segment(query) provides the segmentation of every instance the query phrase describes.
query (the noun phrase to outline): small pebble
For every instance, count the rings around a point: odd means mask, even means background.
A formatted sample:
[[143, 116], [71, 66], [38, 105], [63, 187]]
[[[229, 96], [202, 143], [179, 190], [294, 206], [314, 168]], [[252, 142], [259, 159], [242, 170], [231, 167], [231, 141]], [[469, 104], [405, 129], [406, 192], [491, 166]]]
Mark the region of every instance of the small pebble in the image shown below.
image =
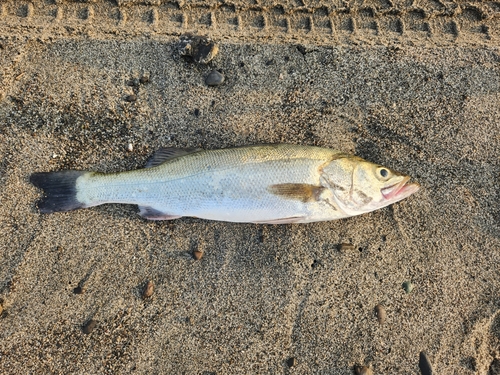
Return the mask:
[[203, 251], [201, 251], [197, 250], [193, 252], [193, 255], [194, 259], [199, 260], [203, 257], [204, 254]]
[[73, 289], [73, 293], [76, 294], [83, 294], [85, 291], [83, 287], [79, 285]]
[[137, 100], [137, 96], [134, 94], [130, 94], [132, 95], [129, 95], [124, 99], [128, 102], [135, 102]]
[[298, 365], [298, 362], [296, 358], [294, 357], [290, 357], [292, 358], [289, 358], [286, 362], [288, 366], [289, 367], [293, 367]]
[[411, 293], [414, 288], [413, 283], [412, 285], [411, 281], [405, 281], [404, 283], [403, 281], [402, 288], [404, 289], [407, 294]]
[[224, 75], [217, 71], [218, 70], [212, 70], [214, 71], [210, 72], [208, 76], [206, 77], [205, 82], [208, 86], [217, 86], [221, 85], [224, 81], [225, 79]]
[[420, 371], [422, 375], [434, 375], [434, 373], [431, 362], [424, 351], [422, 351], [421, 353], [420, 351], [419, 361], [419, 365]]
[[349, 243], [343, 243], [339, 245], [339, 250], [343, 252], [350, 251], [354, 251], [354, 245], [353, 245]]
[[384, 324], [384, 323], [386, 319], [386, 313], [385, 309], [382, 305], [378, 304], [375, 308], [375, 310], [379, 324]]
[[303, 55], [305, 55], [308, 51], [309, 53], [309, 49], [303, 45], [297, 45], [296, 47], [299, 52]]
[[141, 84], [145, 84], [150, 82], [150, 77], [146, 75], [142, 76], [139, 80], [139, 81]]
[[355, 371], [357, 375], [373, 375], [373, 372], [371, 368], [367, 366], [357, 366]]
[[132, 143], [129, 143], [127, 146], [127, 150], [128, 152], [132, 152], [133, 151], [133, 147]]
[[128, 82], [128, 86], [132, 86], [133, 87], [138, 86], [139, 82], [139, 80], [135, 78], [133, 79], [132, 79]]
[[144, 289], [142, 294], [142, 298], [145, 299], [151, 297], [154, 291], [154, 285], [152, 281], [150, 280], [149, 280], [146, 285]]
[[82, 329], [83, 333], [88, 334], [89, 334], [93, 331], [96, 326], [97, 323], [94, 319], [90, 320], [84, 325]]
[[212, 60], [217, 54], [219, 49], [217, 44], [207, 37], [196, 36], [190, 35], [184, 35], [180, 37], [178, 49], [181, 56], [190, 57], [194, 62], [199, 63], [206, 64]]

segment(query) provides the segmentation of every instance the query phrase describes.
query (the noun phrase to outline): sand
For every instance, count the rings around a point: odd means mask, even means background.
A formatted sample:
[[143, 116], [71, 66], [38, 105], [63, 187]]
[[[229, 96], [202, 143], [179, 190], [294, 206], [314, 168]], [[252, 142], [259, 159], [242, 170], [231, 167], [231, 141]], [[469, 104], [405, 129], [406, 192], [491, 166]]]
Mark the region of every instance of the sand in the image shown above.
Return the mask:
[[[98, 0], [91, 2], [3, 2], [0, 6], [0, 259], [0, 374], [353, 374], [355, 365], [371, 366], [375, 374], [419, 374], [419, 353], [425, 350], [437, 374], [497, 374], [500, 357], [500, 186], [500, 85], [499, 12], [498, 3], [398, 3], [254, 2], [218, 3]], [[156, 149], [163, 146], [216, 148], [276, 142], [315, 145], [344, 150], [411, 175], [423, 187], [417, 194], [388, 208], [344, 220], [302, 225], [264, 225], [219, 223], [189, 218], [153, 223], [138, 217], [136, 206], [114, 205], [51, 215], [39, 215], [34, 204], [41, 193], [27, 182], [31, 172], [70, 169], [117, 171], [140, 168]], [[208, 65], [193, 63], [178, 55], [178, 37], [187, 31], [210, 36], [219, 44], [219, 53]], [[224, 84], [208, 88], [204, 78], [215, 68], [225, 75]], [[154, 283], [154, 295], [144, 300], [141, 292], [149, 279]], [[378, 322], [374, 306], [383, 304], [387, 316], [383, 325]], [[97, 323], [88, 335], [81, 328], [92, 319]], [[407, 294], [401, 284], [410, 281], [414, 289]], [[204, 252], [200, 260], [193, 259], [193, 251]], [[136, 82], [143, 76], [150, 77], [147, 83]], [[134, 93], [136, 101], [125, 100]]]

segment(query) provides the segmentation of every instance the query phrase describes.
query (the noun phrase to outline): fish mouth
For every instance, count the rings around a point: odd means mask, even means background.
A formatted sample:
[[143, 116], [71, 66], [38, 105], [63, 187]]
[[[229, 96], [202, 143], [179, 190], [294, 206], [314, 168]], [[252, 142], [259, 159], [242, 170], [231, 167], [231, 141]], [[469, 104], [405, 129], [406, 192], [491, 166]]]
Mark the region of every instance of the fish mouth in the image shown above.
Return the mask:
[[397, 183], [382, 189], [381, 188], [381, 192], [385, 199], [388, 200], [398, 201], [407, 197], [419, 190], [420, 185], [416, 183], [407, 184], [411, 177], [408, 176], [403, 178], [403, 180]]

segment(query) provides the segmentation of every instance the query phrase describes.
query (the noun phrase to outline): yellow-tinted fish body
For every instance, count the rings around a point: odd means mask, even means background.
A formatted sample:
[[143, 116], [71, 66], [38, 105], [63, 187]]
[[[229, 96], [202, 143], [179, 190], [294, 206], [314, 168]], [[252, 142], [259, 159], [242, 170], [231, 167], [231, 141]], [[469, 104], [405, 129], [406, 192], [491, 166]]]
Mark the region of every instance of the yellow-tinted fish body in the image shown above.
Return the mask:
[[266, 223], [303, 223], [337, 219], [360, 214], [383, 207], [407, 197], [418, 190], [418, 184], [408, 184], [408, 177], [362, 159], [339, 151], [316, 147], [281, 144], [250, 146], [216, 150], [198, 150], [162, 149], [155, 155], [147, 168], [133, 171], [105, 174], [94, 172], [66, 171], [33, 174], [30, 181], [45, 190], [46, 196], [38, 204], [41, 212], [65, 211], [108, 203], [138, 204], [143, 217], [154, 220], [171, 219], [188, 216], [220, 221]]

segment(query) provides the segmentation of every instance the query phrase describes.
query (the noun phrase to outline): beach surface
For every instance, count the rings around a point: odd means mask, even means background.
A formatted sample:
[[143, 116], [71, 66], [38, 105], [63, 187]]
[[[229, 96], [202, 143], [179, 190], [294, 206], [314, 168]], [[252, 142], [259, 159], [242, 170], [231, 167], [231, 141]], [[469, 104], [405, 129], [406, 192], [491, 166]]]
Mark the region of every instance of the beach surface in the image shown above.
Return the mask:
[[[0, 7], [0, 364], [0, 374], [355, 374], [356, 366], [369, 366], [375, 374], [427, 374], [419, 369], [419, 353], [426, 352], [436, 374], [500, 374], [500, 7], [494, 2], [397, 2], [247, 1], [223, 2], [117, 1], [1, 2]], [[141, 219], [135, 206], [109, 205], [43, 216], [34, 205], [42, 193], [28, 182], [30, 173], [71, 169], [111, 172], [141, 168], [158, 147], [197, 147], [211, 149], [260, 143], [290, 143], [339, 149], [408, 174], [422, 186], [418, 193], [389, 207], [349, 219], [311, 224], [269, 225], [223, 223], [190, 218], [153, 222]], [[187, 33], [208, 36], [219, 45], [218, 54], [205, 65], [179, 55], [179, 37]], [[210, 87], [204, 81], [214, 68], [226, 77], [222, 85]], [[155, 286], [151, 297], [142, 298], [148, 280]], [[376, 315], [376, 305], [384, 306], [385, 320]]]

